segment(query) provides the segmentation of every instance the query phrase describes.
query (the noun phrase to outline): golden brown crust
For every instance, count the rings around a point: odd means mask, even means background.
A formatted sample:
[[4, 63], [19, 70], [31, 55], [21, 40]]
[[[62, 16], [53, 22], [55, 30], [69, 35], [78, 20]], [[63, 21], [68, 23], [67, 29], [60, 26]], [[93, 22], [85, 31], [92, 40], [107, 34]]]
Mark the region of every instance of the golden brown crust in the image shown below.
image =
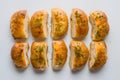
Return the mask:
[[[12, 35], [15, 39], [24, 39], [28, 38], [28, 32], [29, 31], [25, 31], [25, 27], [28, 29], [26, 30], [28, 30], [29, 18], [26, 10], [22, 10], [15, 12], [12, 16], [10, 22], [10, 27]], [[25, 24], [26, 24], [27, 25], [25, 25]]]
[[42, 11], [36, 11], [31, 18], [30, 25], [31, 31], [34, 38], [44, 39], [47, 38], [48, 34], [48, 24], [47, 26], [48, 22], [48, 13], [44, 10], [40, 10]]
[[72, 38], [77, 39], [81, 39], [85, 37], [87, 35], [89, 27], [88, 26], [88, 20], [87, 16], [84, 11], [81, 10], [77, 8], [73, 8], [75, 9], [72, 9], [72, 12], [70, 18], [71, 30], [71, 34]]
[[13, 61], [16, 66], [16, 67], [24, 69], [25, 68], [27, 68], [30, 62], [28, 58], [28, 54], [27, 53], [29, 48], [29, 44], [25, 42], [16, 42], [13, 46], [11, 50], [11, 57]]
[[51, 12], [52, 12], [51, 26], [51, 36], [53, 39], [57, 39], [61, 38], [65, 36], [68, 30], [68, 18], [66, 14], [62, 9], [58, 8], [52, 8]]
[[87, 47], [84, 42], [80, 41], [73, 41], [75, 40], [71, 41], [70, 46], [70, 51], [71, 51], [69, 63], [70, 67], [72, 71], [76, 71], [82, 69], [85, 65], [88, 59], [89, 52]]
[[63, 68], [61, 67], [63, 67], [65, 63], [67, 58], [67, 54], [68, 50], [66, 45], [64, 41], [63, 40], [59, 40], [57, 41], [53, 41], [52, 46], [53, 46], [52, 59], [52, 66], [54, 70], [59, 70]]
[[46, 42], [33, 42], [31, 48], [31, 57], [30, 57], [32, 65], [36, 70], [40, 70], [43, 71], [47, 69], [48, 67], [48, 60], [47, 56], [48, 46]]
[[90, 22], [92, 26], [92, 31], [91, 36], [94, 41], [98, 41], [102, 40], [108, 35], [109, 31], [109, 26], [106, 14], [104, 12], [100, 11], [95, 11], [91, 13], [89, 17]]
[[90, 52], [89, 63], [88, 61], [89, 65], [90, 70], [98, 70], [99, 69], [106, 63], [107, 59], [107, 49], [106, 45], [104, 41], [101, 41], [97, 42], [91, 42], [90, 45]]

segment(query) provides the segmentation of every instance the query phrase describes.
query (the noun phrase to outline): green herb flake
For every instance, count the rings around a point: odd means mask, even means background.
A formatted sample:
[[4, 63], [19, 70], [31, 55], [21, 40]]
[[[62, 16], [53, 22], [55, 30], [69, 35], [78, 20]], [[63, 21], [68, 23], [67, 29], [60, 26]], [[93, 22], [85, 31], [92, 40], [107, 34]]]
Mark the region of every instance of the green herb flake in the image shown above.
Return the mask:
[[56, 54], [56, 59], [57, 57], [58, 61], [56, 64], [57, 65], [61, 65], [64, 60], [65, 59], [61, 56], [63, 55]]
[[60, 31], [60, 26], [57, 26], [56, 29], [56, 31]]
[[75, 13], [76, 18], [82, 17], [81, 16], [80, 12], [79, 14], [77, 10]]
[[38, 46], [37, 46], [32, 50], [35, 50], [35, 52], [38, 52], [37, 48], [38, 50]]
[[34, 49], [36, 53], [37, 52], [42, 53], [43, 51], [43, 47], [36, 46]]
[[42, 18], [38, 19], [35, 19], [34, 25], [36, 26], [34, 27], [41, 27], [43, 25], [41, 24]]
[[98, 30], [96, 33], [96, 37], [99, 37], [97, 38], [101, 37], [100, 32]]
[[81, 67], [83, 65], [80, 63], [75, 65], [77, 67]]
[[16, 60], [20, 60], [22, 57], [22, 55], [17, 55], [16, 58]]
[[56, 65], [61, 65], [63, 63], [61, 62], [57, 62]]
[[102, 30], [105, 31], [107, 31], [107, 27], [106, 26], [102, 26]]
[[42, 53], [43, 51], [43, 47], [39, 47], [39, 53]]
[[86, 57], [82, 54], [80, 53], [82, 52], [81, 47], [77, 46], [76, 48], [75, 46], [75, 53], [76, 57], [84, 57], [82, 58]]
[[16, 18], [12, 21], [14, 21], [14, 23], [18, 23], [18, 18]]
[[57, 28], [56, 26], [55, 29], [57, 35], [61, 35], [61, 29], [63, 25], [61, 24], [56, 24]]
[[102, 18], [103, 16], [99, 14], [97, 14], [96, 18]]

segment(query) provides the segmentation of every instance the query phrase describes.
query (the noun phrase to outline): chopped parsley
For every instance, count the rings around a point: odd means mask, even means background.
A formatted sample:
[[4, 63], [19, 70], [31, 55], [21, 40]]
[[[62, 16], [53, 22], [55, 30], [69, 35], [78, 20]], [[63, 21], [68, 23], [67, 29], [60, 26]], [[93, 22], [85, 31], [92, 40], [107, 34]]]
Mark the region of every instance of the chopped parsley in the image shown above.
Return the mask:
[[61, 65], [63, 63], [59, 61], [59, 62], [56, 63], [56, 65]]
[[56, 26], [56, 31], [60, 31], [62, 26], [62, 24], [56, 24], [57, 28]]
[[75, 13], [76, 18], [82, 17], [81, 16], [80, 12], [79, 14], [77, 10]]
[[101, 36], [99, 31], [96, 32], [96, 36], [97, 38], [101, 37]]
[[43, 51], [43, 47], [39, 47], [39, 53], [42, 53]]
[[15, 18], [14, 21], [14, 23], [18, 23], [18, 18]]
[[38, 19], [39, 18], [35, 19], [34, 26], [37, 27], [41, 27], [43, 25], [41, 24], [42, 18]]
[[62, 56], [63, 55], [56, 54], [56, 59], [58, 59], [58, 62], [57, 60], [56, 65], [61, 65], [63, 63], [64, 59]]
[[77, 46], [75, 48], [75, 56], [78, 57], [83, 57], [84, 59], [84, 55], [80, 53], [82, 52], [81, 47]]
[[81, 67], [83, 65], [80, 63], [75, 65], [77, 67]]
[[98, 18], [102, 18], [104, 16], [99, 14], [99, 12], [96, 17], [96, 20]]
[[42, 53], [43, 51], [43, 47], [36, 46], [34, 49], [36, 53], [37, 52]]
[[106, 26], [102, 26], [102, 30], [105, 31], [107, 31], [107, 27]]

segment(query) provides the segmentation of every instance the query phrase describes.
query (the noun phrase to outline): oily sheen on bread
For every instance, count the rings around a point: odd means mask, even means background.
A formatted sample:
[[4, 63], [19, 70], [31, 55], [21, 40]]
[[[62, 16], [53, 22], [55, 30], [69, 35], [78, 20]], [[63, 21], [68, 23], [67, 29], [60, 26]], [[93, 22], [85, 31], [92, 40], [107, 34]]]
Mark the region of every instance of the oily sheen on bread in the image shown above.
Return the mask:
[[19, 68], [23, 69], [27, 68], [30, 62], [29, 58], [28, 57], [29, 44], [25, 42], [16, 42], [13, 46], [11, 50], [11, 57], [16, 67]]
[[29, 32], [28, 27], [29, 29], [29, 18], [28, 14], [26, 10], [22, 10], [15, 12], [12, 16], [10, 22], [10, 27], [12, 35], [14, 39], [24, 39], [28, 38]]
[[70, 68], [72, 71], [76, 71], [82, 69], [85, 65], [88, 59], [89, 53], [88, 49], [84, 42], [80, 41], [78, 41], [72, 40], [70, 44], [70, 57], [69, 64]]
[[39, 39], [44, 39], [48, 37], [48, 16], [49, 16], [47, 11], [43, 10], [39, 10], [41, 11], [36, 11], [31, 18], [30, 23], [30, 27], [32, 34], [33, 37]]
[[67, 57], [67, 50], [68, 52], [67, 47], [64, 41], [62, 40], [56, 40], [58, 41], [53, 41], [52, 44], [52, 49], [53, 47], [52, 52], [52, 67], [54, 70], [58, 70], [62, 69], [66, 61]]
[[54, 39], [58, 39], [63, 38], [66, 34], [68, 30], [68, 18], [66, 14], [62, 9], [58, 8], [52, 8], [51, 10], [52, 14], [51, 21], [51, 37]]
[[104, 41], [100, 41], [98, 42], [92, 41], [90, 44], [90, 54], [88, 63], [89, 65], [89, 69], [94, 71], [97, 70], [98, 70], [103, 67], [104, 63], [105, 64], [107, 60], [107, 49], [106, 45]]
[[42, 42], [33, 42], [31, 48], [31, 57], [30, 57], [32, 65], [34, 68], [34, 69], [42, 71], [46, 70], [48, 67], [48, 60], [47, 56], [48, 46], [46, 42], [44, 41]]
[[72, 12], [70, 17], [71, 31], [71, 37], [74, 39], [81, 39], [85, 38], [88, 32], [89, 27], [88, 26], [88, 20], [87, 16], [84, 11], [80, 10], [82, 9], [75, 8], [71, 10], [73, 11]]
[[109, 31], [109, 27], [108, 20], [106, 15], [103, 11], [97, 10], [99, 11], [95, 11], [90, 14], [89, 19], [92, 26], [92, 31], [91, 36], [92, 40], [97, 41], [101, 41], [102, 40], [108, 35]]

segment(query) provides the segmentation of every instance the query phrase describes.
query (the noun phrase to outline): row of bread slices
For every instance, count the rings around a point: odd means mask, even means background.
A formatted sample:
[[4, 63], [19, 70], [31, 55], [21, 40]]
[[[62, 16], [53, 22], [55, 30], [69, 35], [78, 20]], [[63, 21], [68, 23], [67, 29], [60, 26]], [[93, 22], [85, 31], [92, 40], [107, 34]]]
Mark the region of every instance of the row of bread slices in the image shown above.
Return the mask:
[[[90, 43], [90, 50], [88, 50], [88, 49], [84, 42], [80, 41], [78, 41], [72, 40], [70, 44], [70, 51], [69, 64], [70, 68], [72, 71], [76, 71], [82, 69], [85, 65], [88, 60], [88, 63], [90, 70], [98, 70], [106, 63], [107, 59], [107, 50], [105, 42], [103, 41], [96, 42], [94, 41]], [[28, 52], [29, 48], [29, 44], [25, 42], [16, 42], [13, 46], [11, 50], [11, 57], [13, 61], [16, 66], [17, 67], [23, 69], [27, 68], [29, 66], [30, 62], [30, 60], [32, 65], [35, 69], [43, 71], [47, 69], [48, 67], [48, 59], [47, 55], [48, 47], [47, 42], [43, 42], [45, 41], [41, 42], [33, 42], [31, 48], [31, 52], [30, 59], [29, 61]], [[54, 70], [58, 70], [62, 69], [62, 68], [66, 62], [67, 58], [68, 50], [66, 45], [64, 41], [62, 40], [52, 41], [52, 67]]]
[[[11, 32], [13, 37], [16, 39], [24, 39], [28, 38], [29, 31], [28, 29], [30, 24], [30, 29], [34, 38], [43, 39], [47, 38], [47, 37], [49, 33], [48, 28], [48, 16], [49, 16], [47, 11], [43, 10], [39, 11], [36, 11], [32, 16], [30, 20], [28, 14], [26, 10], [23, 10], [16, 12], [12, 15], [10, 25]], [[84, 11], [81, 10], [77, 8], [73, 8], [71, 14], [70, 18], [71, 32], [71, 37], [74, 39], [80, 39], [85, 38], [85, 37], [87, 34], [89, 29], [88, 24], [88, 18]], [[106, 14], [103, 12], [98, 10], [91, 13], [89, 17], [89, 20], [92, 26], [92, 32], [91, 34], [92, 40], [99, 41], [104, 39], [107, 35], [109, 31], [109, 26]], [[52, 38], [54, 39], [58, 39], [63, 38], [66, 34], [68, 30], [68, 18], [66, 14], [62, 9], [58, 8], [52, 8], [51, 11], [52, 14], [51, 19], [51, 31], [50, 33]]]

